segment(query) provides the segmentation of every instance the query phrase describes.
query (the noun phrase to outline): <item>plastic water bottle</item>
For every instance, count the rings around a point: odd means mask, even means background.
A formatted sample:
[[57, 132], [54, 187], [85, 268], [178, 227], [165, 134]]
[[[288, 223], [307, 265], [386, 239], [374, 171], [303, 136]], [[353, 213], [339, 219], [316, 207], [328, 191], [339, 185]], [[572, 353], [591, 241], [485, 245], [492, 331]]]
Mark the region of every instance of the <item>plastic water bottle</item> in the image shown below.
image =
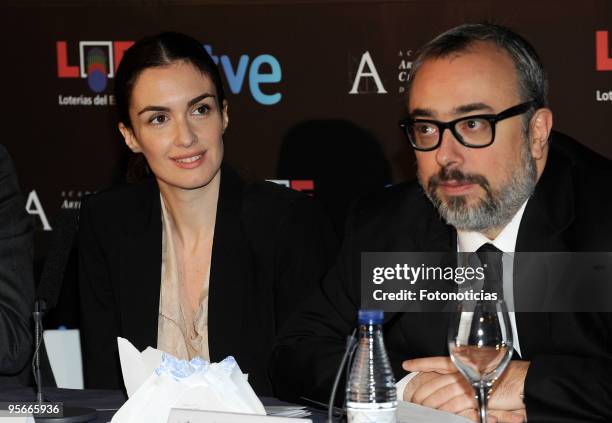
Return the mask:
[[349, 423], [396, 423], [397, 396], [394, 378], [387, 353], [384, 345], [382, 328], [383, 318], [383, 312], [379, 310], [360, 310], [358, 318], [359, 324], [359, 338], [354, 360], [351, 370], [347, 390], [347, 414]]

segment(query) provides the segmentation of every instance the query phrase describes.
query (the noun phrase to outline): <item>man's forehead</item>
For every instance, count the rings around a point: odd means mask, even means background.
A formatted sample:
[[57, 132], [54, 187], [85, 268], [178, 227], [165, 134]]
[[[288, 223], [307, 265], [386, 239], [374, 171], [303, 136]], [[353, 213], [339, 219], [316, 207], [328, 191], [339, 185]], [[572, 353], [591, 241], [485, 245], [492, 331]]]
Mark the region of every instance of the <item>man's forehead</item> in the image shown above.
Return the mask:
[[439, 114], [458, 116], [475, 113], [495, 113], [495, 108], [489, 104], [482, 102], [474, 102], [472, 103], [460, 104], [447, 111], [443, 111], [443, 113], [435, 109], [421, 108], [414, 108], [410, 110], [410, 114], [412, 117], [431, 118], [437, 118]]
[[475, 108], [474, 104], [484, 105], [483, 109], [489, 108], [493, 110], [516, 101], [520, 98], [516, 71], [512, 59], [508, 53], [498, 48], [492, 43], [479, 43], [472, 46], [468, 49], [442, 57], [425, 60], [417, 71], [412, 82], [408, 100], [408, 107], [411, 115], [415, 110], [420, 112], [427, 110], [429, 115], [457, 115]]

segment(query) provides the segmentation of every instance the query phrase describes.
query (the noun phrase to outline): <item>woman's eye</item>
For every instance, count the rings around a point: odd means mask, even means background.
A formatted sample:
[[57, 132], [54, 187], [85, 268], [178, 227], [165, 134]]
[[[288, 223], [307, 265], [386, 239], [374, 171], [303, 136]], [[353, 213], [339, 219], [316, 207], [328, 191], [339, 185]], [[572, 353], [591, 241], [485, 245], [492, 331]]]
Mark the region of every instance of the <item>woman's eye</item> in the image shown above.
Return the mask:
[[152, 117], [149, 121], [150, 123], [155, 124], [162, 124], [166, 122], [167, 120], [167, 116], [162, 114], [163, 115], [156, 115]]
[[199, 115], [203, 115], [207, 113], [210, 109], [211, 108], [207, 105], [201, 105], [194, 109], [194, 114]]

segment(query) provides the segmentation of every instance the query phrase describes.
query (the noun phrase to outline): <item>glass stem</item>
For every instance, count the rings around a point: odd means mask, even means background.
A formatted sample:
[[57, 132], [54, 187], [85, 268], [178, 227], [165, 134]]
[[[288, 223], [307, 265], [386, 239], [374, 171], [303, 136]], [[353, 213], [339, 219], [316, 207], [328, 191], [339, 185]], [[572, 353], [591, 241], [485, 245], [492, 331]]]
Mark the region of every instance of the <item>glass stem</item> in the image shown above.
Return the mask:
[[488, 389], [486, 389], [485, 383], [481, 381], [478, 385], [475, 386], [477, 397], [479, 409], [480, 423], [487, 423], [487, 393]]

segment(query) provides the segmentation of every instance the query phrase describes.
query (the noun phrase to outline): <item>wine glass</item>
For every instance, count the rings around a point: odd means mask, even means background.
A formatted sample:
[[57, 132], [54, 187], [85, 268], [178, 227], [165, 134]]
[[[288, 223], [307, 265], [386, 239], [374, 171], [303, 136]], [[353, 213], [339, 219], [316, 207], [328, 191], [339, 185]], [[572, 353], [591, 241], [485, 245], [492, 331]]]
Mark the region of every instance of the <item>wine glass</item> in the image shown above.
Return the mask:
[[459, 303], [457, 311], [452, 315], [448, 336], [448, 346], [451, 359], [460, 372], [472, 385], [476, 393], [479, 407], [480, 423], [486, 423], [488, 395], [494, 382], [503, 372], [510, 361], [513, 351], [513, 341], [512, 330], [506, 304], [502, 299], [497, 301], [475, 301]]

